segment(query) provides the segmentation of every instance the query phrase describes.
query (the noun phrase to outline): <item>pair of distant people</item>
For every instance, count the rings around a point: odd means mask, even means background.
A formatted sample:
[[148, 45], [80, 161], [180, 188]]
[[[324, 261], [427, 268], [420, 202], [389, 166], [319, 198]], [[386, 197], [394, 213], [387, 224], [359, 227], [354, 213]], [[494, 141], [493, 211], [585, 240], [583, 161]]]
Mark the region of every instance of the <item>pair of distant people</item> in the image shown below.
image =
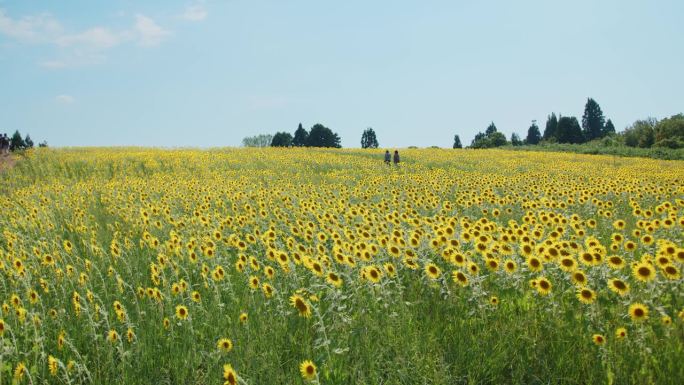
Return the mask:
[[4, 154], [9, 153], [10, 145], [10, 140], [7, 134], [4, 134], [0, 135], [0, 154]]
[[396, 150], [394, 151], [394, 155], [392, 156], [389, 151], [390, 150], [386, 150], [384, 157], [384, 162], [389, 166], [391, 161], [393, 161], [394, 165], [398, 165], [400, 161], [400, 157], [398, 151]]

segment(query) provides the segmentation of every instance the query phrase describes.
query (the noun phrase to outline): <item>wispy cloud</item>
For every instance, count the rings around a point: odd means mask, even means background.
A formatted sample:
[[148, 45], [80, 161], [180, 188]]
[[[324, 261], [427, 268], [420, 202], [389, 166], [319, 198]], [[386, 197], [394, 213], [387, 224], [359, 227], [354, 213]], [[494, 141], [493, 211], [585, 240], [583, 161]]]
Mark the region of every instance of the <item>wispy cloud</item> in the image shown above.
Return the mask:
[[186, 20], [195, 22], [204, 20], [208, 14], [207, 10], [201, 5], [197, 4], [195, 5], [188, 6], [184, 12], [181, 17]]
[[72, 104], [75, 102], [75, 98], [73, 96], [65, 94], [63, 94], [56, 96], [55, 99], [58, 103], [63, 104]]
[[107, 28], [101, 27], [96, 27], [74, 34], [59, 36], [55, 41], [58, 46], [69, 47], [75, 46], [101, 50], [113, 47], [119, 44], [127, 38], [128, 33], [122, 32], [116, 33]]
[[170, 32], [162, 28], [152, 19], [138, 13], [135, 17], [136, 17], [135, 29], [137, 33], [137, 39], [139, 44], [143, 46], [152, 46], [157, 45], [170, 34]]
[[35, 16], [27, 16], [20, 19], [14, 19], [8, 16], [4, 10], [0, 8], [0, 33], [21, 41], [28, 42], [45, 42], [50, 36], [63, 34], [63, 29], [60, 23], [48, 14], [43, 14]]
[[141, 14], [136, 14], [131, 27], [117, 30], [104, 26], [96, 26], [80, 31], [68, 32], [57, 19], [47, 13], [35, 16], [27, 16], [16, 19], [9, 16], [4, 10], [0, 8], [0, 34], [4, 35], [22, 43], [49, 45], [58, 49], [59, 58], [45, 60], [39, 63], [42, 67], [54, 69], [92, 64], [103, 61], [106, 57], [104, 52], [112, 48], [125, 44], [134, 44], [145, 47], [155, 46], [171, 35], [170, 31], [162, 27], [151, 17]]

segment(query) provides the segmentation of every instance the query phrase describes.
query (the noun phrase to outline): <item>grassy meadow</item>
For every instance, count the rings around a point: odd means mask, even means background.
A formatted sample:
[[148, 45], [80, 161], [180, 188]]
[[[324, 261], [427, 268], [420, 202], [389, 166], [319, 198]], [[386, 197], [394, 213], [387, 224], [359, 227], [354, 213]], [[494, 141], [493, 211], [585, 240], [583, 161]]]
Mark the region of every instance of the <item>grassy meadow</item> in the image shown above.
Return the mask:
[[684, 378], [684, 162], [565, 153], [494, 150], [402, 150], [400, 167], [383, 165], [381, 150], [252, 149], [174, 150], [131, 148], [33, 149], [11, 169], [0, 174], [0, 384], [664, 384], [680, 384]]

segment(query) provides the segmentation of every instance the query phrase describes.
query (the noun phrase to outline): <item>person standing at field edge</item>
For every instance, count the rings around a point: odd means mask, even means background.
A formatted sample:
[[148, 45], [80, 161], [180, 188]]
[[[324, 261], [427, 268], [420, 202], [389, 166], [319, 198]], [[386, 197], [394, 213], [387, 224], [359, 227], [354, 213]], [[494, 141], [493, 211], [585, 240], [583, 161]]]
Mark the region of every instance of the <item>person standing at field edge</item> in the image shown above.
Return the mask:
[[398, 165], [400, 161], [400, 157], [398, 152], [396, 149], [394, 152], [393, 161], [395, 166], [397, 166]]
[[389, 166], [390, 164], [391, 159], [391, 155], [389, 151], [390, 150], [386, 150], [384, 157], [384, 160], [385, 164]]

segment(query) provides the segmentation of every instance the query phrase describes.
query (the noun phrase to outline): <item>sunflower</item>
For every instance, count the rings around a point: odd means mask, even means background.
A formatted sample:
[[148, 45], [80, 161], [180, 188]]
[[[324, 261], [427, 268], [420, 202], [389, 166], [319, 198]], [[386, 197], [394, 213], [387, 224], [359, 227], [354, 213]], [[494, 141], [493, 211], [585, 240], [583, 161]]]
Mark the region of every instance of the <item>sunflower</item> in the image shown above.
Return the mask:
[[494, 306], [497, 306], [499, 304], [499, 300], [498, 297], [495, 296], [491, 296], [489, 300], [489, 303]]
[[317, 369], [315, 365], [312, 361], [308, 360], [304, 360], [306, 361], [301, 362], [299, 366], [299, 369], [302, 377], [307, 381], [312, 381], [316, 379], [317, 375]]
[[299, 294], [294, 294], [289, 298], [291, 306], [297, 309], [299, 315], [308, 319], [311, 315], [311, 310], [309, 305], [302, 296], [298, 295]]
[[382, 276], [382, 274], [380, 270], [375, 266], [371, 265], [364, 268], [362, 272], [363, 276], [371, 282], [373, 283], [377, 283], [381, 280]]
[[517, 269], [517, 265], [515, 261], [510, 259], [509, 259], [504, 262], [504, 268], [506, 272], [510, 274], [514, 273]]
[[3, 319], [0, 319], [0, 336], [1, 338], [4, 334], [6, 327], [5, 323]]
[[624, 243], [624, 246], [625, 250], [630, 251], [634, 251], [636, 248], [636, 243], [632, 241], [628, 241]]
[[424, 267], [425, 272], [429, 279], [433, 280], [437, 280], [441, 275], [441, 271], [439, 267], [433, 263], [429, 263]]
[[343, 282], [339, 275], [333, 271], [329, 271], [326, 277], [326, 281], [335, 287], [341, 287], [343, 283]]
[[264, 295], [266, 298], [270, 298], [272, 297], [274, 292], [274, 288], [268, 283], [263, 283], [262, 286], [262, 291]]
[[526, 262], [528, 267], [530, 271], [534, 272], [538, 272], [542, 270], [543, 269], [543, 265], [542, 260], [535, 256], [531, 256], [527, 258]]
[[649, 310], [647, 306], [643, 304], [639, 303], [633, 303], [629, 308], [628, 312], [631, 319], [635, 322], [642, 322], [648, 319]]
[[240, 323], [245, 324], [248, 320], [248, 314], [246, 312], [242, 312], [239, 316], [239, 319]]
[[224, 381], [225, 379], [224, 385], [236, 385], [238, 381], [237, 380], [237, 375], [235, 371], [230, 364], [225, 364], [223, 367], [223, 375]]
[[492, 271], [497, 271], [499, 267], [499, 262], [497, 259], [493, 258], [487, 258], [485, 262], [485, 264], [488, 269]]
[[616, 329], [615, 335], [618, 340], [624, 339], [627, 335], [627, 331], [626, 328], [622, 327], [620, 327]]
[[58, 362], [56, 358], [49, 354], [48, 359], [48, 369], [51, 376], [56, 376], [58, 373]]
[[608, 281], [608, 285], [609, 289], [623, 297], [625, 295], [630, 291], [630, 287], [629, 284], [620, 279], [615, 278]]
[[117, 342], [119, 339], [119, 334], [114, 330], [110, 330], [107, 335], [107, 338], [109, 342], [113, 344]]
[[471, 275], [477, 275], [479, 272], [479, 266], [474, 262], [469, 262], [468, 265], [468, 271], [469, 271]]
[[547, 295], [551, 292], [552, 286], [551, 282], [546, 278], [542, 277], [537, 280], [537, 285], [536, 287], [539, 294], [543, 295]]
[[19, 362], [15, 368], [13, 374], [13, 376], [14, 380], [19, 381], [22, 379], [27, 371], [27, 369], [24, 363], [23, 362]]
[[617, 270], [621, 269], [625, 266], [625, 262], [623, 258], [619, 256], [615, 255], [614, 255], [607, 257], [608, 264], [612, 269]]
[[468, 285], [469, 281], [468, 277], [462, 272], [460, 271], [453, 271], [452, 273], [452, 277], [453, 281], [459, 284], [464, 287]]
[[182, 305], [177, 305], [175, 309], [175, 314], [178, 319], [183, 320], [187, 319], [189, 313], [188, 313], [188, 308]]
[[577, 264], [576, 260], [573, 257], [569, 256], [565, 256], [561, 258], [559, 263], [561, 270], [568, 272], [571, 272], [576, 268]]
[[217, 348], [222, 352], [228, 352], [232, 350], [233, 346], [233, 344], [231, 340], [227, 338], [222, 338], [217, 341]]
[[649, 282], [655, 278], [655, 270], [653, 266], [648, 263], [641, 262], [634, 265], [632, 269], [632, 273], [634, 277], [640, 281], [645, 282]]
[[393, 277], [396, 276], [396, 268], [394, 264], [389, 262], [386, 263], [382, 266], [389, 277]]
[[193, 291], [191, 295], [192, 301], [197, 302], [195, 303], [200, 303], [201, 301], [201, 296], [199, 292], [197, 291]]
[[671, 264], [667, 264], [669, 265], [664, 266], [661, 271], [663, 275], [667, 278], [671, 280], [678, 280], [681, 276], [679, 268]]
[[250, 276], [249, 279], [249, 286], [252, 290], [256, 290], [258, 289], [260, 284], [259, 279], [258, 277], [254, 276]]
[[592, 290], [588, 288], [579, 288], [576, 295], [579, 301], [585, 304], [590, 304], [594, 302], [596, 298], [596, 293]]
[[587, 278], [585, 273], [581, 270], [577, 270], [572, 273], [572, 274], [571, 278], [573, 282], [574, 283], [578, 286], [582, 287], [586, 285], [587, 283]]
[[665, 315], [661, 317], [661, 323], [665, 326], [671, 326], [672, 322], [672, 318], [669, 316]]
[[594, 344], [599, 345], [599, 346], [604, 344], [606, 341], [605, 337], [601, 334], [594, 334], [592, 337]]

